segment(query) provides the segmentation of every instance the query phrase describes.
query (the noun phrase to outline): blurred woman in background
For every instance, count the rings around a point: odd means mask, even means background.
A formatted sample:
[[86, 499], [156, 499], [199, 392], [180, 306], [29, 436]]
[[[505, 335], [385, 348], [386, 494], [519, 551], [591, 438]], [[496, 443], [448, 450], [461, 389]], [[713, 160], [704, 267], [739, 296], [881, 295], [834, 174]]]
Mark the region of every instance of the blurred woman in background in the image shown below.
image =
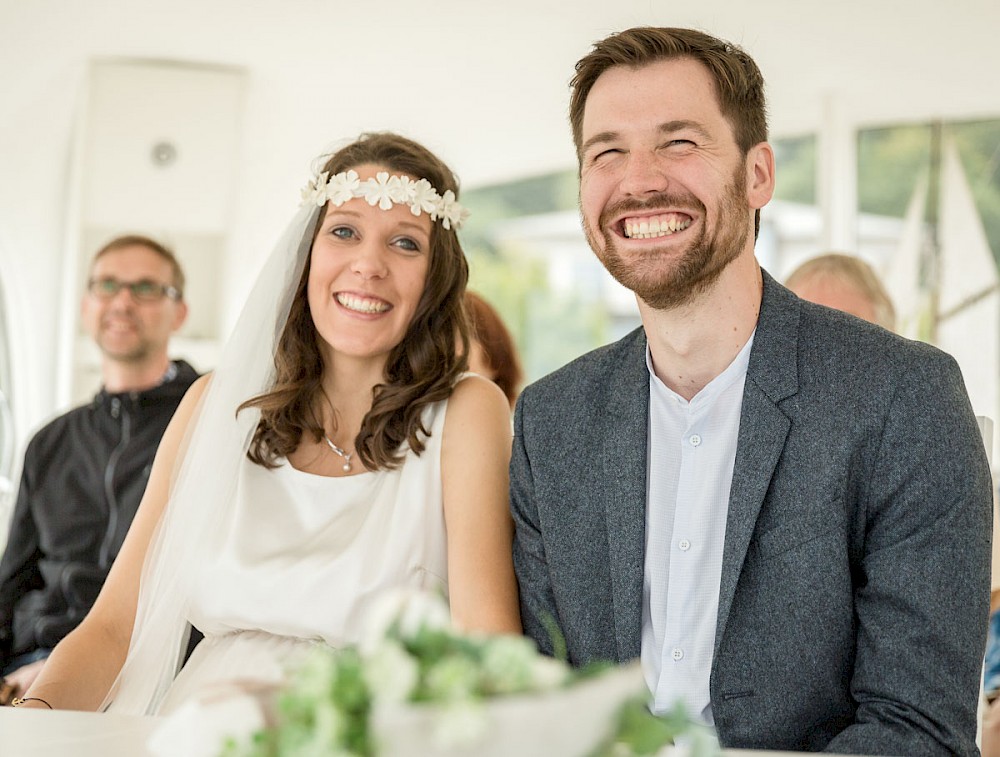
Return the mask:
[[480, 296], [470, 290], [465, 293], [465, 304], [471, 327], [471, 340], [469, 356], [469, 370], [491, 380], [500, 387], [513, 410], [523, 379], [523, 374], [515, 343], [511, 335], [496, 310]]

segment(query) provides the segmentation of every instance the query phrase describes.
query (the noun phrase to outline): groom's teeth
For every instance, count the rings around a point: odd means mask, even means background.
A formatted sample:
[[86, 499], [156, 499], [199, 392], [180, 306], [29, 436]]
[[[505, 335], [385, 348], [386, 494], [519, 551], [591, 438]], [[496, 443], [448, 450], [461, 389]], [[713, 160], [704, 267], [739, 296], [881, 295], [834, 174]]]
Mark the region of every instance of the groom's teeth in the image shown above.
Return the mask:
[[636, 219], [625, 219], [623, 226], [625, 237], [632, 239], [643, 239], [663, 237], [688, 228], [692, 222], [691, 217], [682, 217], [675, 214], [664, 214], [659, 216]]

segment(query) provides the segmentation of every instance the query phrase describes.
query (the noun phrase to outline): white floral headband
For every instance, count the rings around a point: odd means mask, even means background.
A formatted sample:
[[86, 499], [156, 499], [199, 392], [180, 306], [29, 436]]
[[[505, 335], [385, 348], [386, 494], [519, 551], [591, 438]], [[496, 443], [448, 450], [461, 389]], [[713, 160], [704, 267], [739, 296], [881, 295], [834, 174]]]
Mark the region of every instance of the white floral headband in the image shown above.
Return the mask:
[[302, 191], [302, 205], [313, 204], [321, 206], [328, 202], [338, 207], [354, 198], [363, 198], [372, 206], [378, 205], [382, 210], [390, 210], [394, 204], [407, 204], [415, 217], [422, 212], [428, 213], [433, 221], [440, 219], [445, 229], [459, 229], [471, 212], [457, 202], [454, 192], [449, 189], [441, 196], [427, 179], [413, 180], [406, 176], [390, 175], [386, 172], [377, 172], [376, 177], [360, 181], [357, 171], [349, 170], [330, 177], [327, 171], [314, 177]]

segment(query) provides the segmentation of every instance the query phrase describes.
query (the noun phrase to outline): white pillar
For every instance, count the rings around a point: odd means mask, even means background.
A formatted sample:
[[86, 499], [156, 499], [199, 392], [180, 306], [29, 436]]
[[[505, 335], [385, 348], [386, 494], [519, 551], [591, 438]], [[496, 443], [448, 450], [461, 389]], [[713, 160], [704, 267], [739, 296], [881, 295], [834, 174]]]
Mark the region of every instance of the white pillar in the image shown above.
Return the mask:
[[817, 137], [817, 196], [822, 218], [822, 228], [820, 238], [822, 249], [816, 252], [833, 251], [855, 253], [858, 249], [857, 146], [857, 134], [854, 126], [847, 117], [845, 104], [841, 91], [830, 91], [823, 94], [823, 117]]

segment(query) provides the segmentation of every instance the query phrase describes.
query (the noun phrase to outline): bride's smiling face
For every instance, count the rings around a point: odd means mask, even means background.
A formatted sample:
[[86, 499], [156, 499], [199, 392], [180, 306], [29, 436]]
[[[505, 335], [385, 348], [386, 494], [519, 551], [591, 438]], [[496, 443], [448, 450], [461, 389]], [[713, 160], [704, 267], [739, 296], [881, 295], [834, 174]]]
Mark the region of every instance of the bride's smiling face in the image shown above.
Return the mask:
[[[318, 232], [312, 246], [307, 292], [312, 319], [321, 338], [321, 350], [327, 360], [336, 355], [385, 360], [391, 350], [401, 343], [412, 321], [424, 290], [429, 263], [432, 221], [426, 212], [414, 217], [407, 205], [394, 205], [388, 211], [369, 205], [364, 198], [353, 198], [338, 207], [328, 203]], [[382, 171], [400, 175], [384, 166], [362, 165], [355, 168], [362, 182]]]

